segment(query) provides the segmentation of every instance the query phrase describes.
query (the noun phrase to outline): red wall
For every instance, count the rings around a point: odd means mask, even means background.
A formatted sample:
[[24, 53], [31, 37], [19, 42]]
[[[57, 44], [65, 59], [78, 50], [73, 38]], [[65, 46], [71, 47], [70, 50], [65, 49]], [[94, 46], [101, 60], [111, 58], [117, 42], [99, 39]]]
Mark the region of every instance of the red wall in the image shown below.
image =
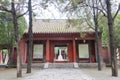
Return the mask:
[[13, 60], [13, 64], [16, 64], [17, 62], [17, 49], [15, 48], [13, 48], [12, 58]]
[[0, 65], [2, 62], [2, 51], [0, 51]]
[[110, 61], [110, 53], [108, 48], [104, 48], [102, 49], [103, 51], [101, 54], [103, 58], [103, 61], [107, 63], [111, 62]]
[[[34, 39], [33, 37], [34, 42], [35, 40], [39, 41], [43, 40], [41, 41], [47, 41], [49, 38], [50, 44], [50, 62], [53, 62], [55, 56], [54, 53], [54, 46], [57, 45], [67, 45], [68, 47], [68, 51], [69, 55], [68, 53], [69, 61], [72, 62], [73, 62], [73, 39], [76, 40], [83, 40], [92, 41], [90, 40], [94, 41], [95, 39], [95, 34], [93, 33], [88, 33], [84, 38], [80, 36], [80, 33], [55, 33], [57, 34], [53, 33], [55, 34], [51, 33], [44, 33], [38, 34], [40, 33], [34, 33]], [[21, 50], [22, 62], [26, 62], [27, 52], [26, 48], [27, 49], [25, 46], [25, 42], [29, 41], [28, 40], [28, 34], [24, 34], [24, 36], [21, 41]], [[95, 55], [95, 51], [94, 48], [95, 50], [94, 43], [93, 41], [92, 43], [88, 44], [92, 46], [92, 52], [89, 53]]]

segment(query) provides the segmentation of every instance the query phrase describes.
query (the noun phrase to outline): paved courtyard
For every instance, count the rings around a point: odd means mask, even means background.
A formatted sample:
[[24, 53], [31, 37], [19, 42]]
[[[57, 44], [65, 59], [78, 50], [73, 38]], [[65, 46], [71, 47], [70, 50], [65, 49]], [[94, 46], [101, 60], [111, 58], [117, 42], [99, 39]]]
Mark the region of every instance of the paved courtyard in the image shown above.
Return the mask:
[[42, 70], [38, 72], [37, 72], [31, 76], [26, 77], [22, 80], [96, 80], [90, 76], [86, 74], [82, 71], [79, 69], [45, 69], [43, 70]]
[[32, 73], [30, 74], [26, 74], [26, 69], [21, 70], [23, 71], [22, 73], [23, 77], [21, 78], [16, 78], [16, 69], [1, 69], [0, 67], [0, 80], [120, 80], [120, 68], [118, 69], [119, 71], [119, 76], [117, 77], [112, 77], [111, 74], [111, 69], [109, 68], [105, 68], [101, 71], [98, 71], [97, 68], [86, 68], [74, 69], [70, 68], [66, 69], [42, 69], [36, 68], [32, 69]]

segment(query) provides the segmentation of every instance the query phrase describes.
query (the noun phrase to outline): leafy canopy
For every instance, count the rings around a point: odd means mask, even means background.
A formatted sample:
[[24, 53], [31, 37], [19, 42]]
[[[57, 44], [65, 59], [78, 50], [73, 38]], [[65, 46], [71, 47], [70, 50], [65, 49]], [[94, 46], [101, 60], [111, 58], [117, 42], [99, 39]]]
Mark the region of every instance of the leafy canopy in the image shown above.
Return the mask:
[[[12, 20], [11, 14], [7, 12], [0, 12], [0, 47], [2, 47], [4, 45], [14, 45], [15, 41], [14, 34], [14, 28]], [[18, 36], [22, 37], [22, 36], [27, 25], [26, 26], [26, 22], [24, 17], [20, 17], [18, 20], [18, 23], [20, 35]]]

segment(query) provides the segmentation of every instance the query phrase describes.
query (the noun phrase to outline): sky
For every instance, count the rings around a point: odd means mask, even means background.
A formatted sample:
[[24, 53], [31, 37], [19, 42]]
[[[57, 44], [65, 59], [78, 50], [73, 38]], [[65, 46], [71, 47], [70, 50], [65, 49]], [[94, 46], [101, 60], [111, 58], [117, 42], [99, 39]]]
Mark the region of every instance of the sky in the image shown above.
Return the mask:
[[[36, 15], [35, 19], [67, 19], [66, 15], [59, 12], [59, 11], [53, 4], [49, 4], [49, 8], [48, 6], [47, 9], [44, 9], [40, 7], [35, 8], [35, 10], [33, 11], [37, 16]], [[28, 24], [28, 17], [29, 19], [28, 15], [25, 15], [25, 17], [27, 21]], [[40, 0], [34, 0], [36, 2]], [[33, 7], [33, 9], [34, 9], [34, 8]]]
[[116, 0], [119, 2], [120, 4], [120, 0]]
[[[36, 18], [47, 19], [66, 19], [67, 18], [65, 14], [60, 13], [59, 11], [54, 5], [50, 4], [48, 8], [47, 8], [45, 11], [42, 7], [41, 10], [41, 14], [39, 13], [38, 17]], [[114, 0], [117, 1], [115, 5], [118, 5], [120, 2], [120, 0]], [[40, 11], [40, 10], [36, 10], [38, 13], [39, 11], [40, 13]], [[113, 9], [114, 9], [114, 8], [113, 7]], [[117, 8], [116, 7], [116, 9], [117, 9]]]
[[[50, 4], [48, 8], [44, 10], [43, 8], [37, 9], [34, 11], [36, 12], [37, 16], [37, 18], [46, 19], [65, 19], [66, 17], [66, 15], [59, 12], [59, 10], [52, 4]], [[37, 15], [37, 13], [38, 11], [39, 13]]]
[[[40, 8], [39, 6], [39, 8], [35, 8], [35, 10], [34, 11], [37, 16], [38, 17], [34, 17], [37, 19], [67, 19], [66, 14], [60, 13], [58, 9], [52, 4], [51, 3], [47, 9]], [[118, 5], [120, 2], [120, 0], [115, 0], [117, 1], [116, 5]], [[24, 16], [26, 17], [27, 20], [28, 18], [28, 16]], [[35, 1], [36, 0], [34, 0], [34, 1]], [[37, 3], [37, 0], [36, 1]], [[38, 0], [38, 1], [39, 1], [40, 0]], [[114, 8], [113, 7], [113, 9], [114, 9]], [[117, 9], [117, 8], [116, 7], [116, 9]], [[27, 21], [28, 23], [28, 20]]]

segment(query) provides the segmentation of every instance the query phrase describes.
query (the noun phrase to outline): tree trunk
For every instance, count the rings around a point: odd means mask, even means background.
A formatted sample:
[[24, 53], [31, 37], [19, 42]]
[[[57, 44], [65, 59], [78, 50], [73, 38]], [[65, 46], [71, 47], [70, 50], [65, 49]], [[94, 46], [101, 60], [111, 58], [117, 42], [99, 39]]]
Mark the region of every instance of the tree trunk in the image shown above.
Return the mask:
[[8, 56], [9, 58], [7, 64], [9, 68], [12, 64], [13, 65], [12, 52], [13, 47], [9, 45], [8, 50], [7, 48], [8, 52]]
[[8, 56], [9, 58], [7, 63], [8, 67], [11, 67], [13, 64], [15, 68], [16, 64], [16, 63], [12, 58], [13, 53], [12, 55], [13, 47], [13, 40], [14, 36], [12, 36], [9, 40], [11, 41], [7, 43], [10, 43], [7, 49], [8, 49], [8, 53], [9, 55]]
[[109, 43], [110, 47], [111, 61], [111, 66], [112, 72], [112, 76], [118, 76], [117, 62], [117, 56], [115, 52], [115, 48], [114, 37], [114, 31], [113, 27], [114, 21], [112, 17], [111, 10], [111, 5], [110, 0], [106, 0], [107, 10], [107, 17], [108, 21], [109, 35]]
[[[101, 67], [101, 60], [99, 50], [99, 41], [98, 28], [99, 24], [98, 26], [98, 11], [95, 7], [94, 9], [93, 7], [93, 16], [95, 28], [96, 39], [95, 42], [95, 47], [97, 58], [98, 66], [98, 70], [99, 70], [103, 69]], [[96, 6], [94, 5], [98, 3], [97, 2], [96, 0], [92, 0], [93, 6], [94, 7]]]
[[[7, 28], [8, 32], [7, 35], [8, 33], [8, 40], [7, 38], [8, 44], [8, 48], [7, 46], [8, 54], [8, 58], [9, 56], [7, 64], [9, 68], [10, 67], [12, 66], [13, 64], [15, 68], [16, 64], [16, 60], [15, 62], [12, 58], [13, 53], [12, 55], [13, 47], [13, 42], [14, 36], [10, 36], [13, 35], [12, 31], [14, 31], [9, 29], [11, 28]], [[6, 18], [6, 21], [8, 21], [8, 18]], [[11, 32], [11, 33], [10, 34], [10, 32]]]
[[29, 36], [29, 45], [28, 58], [27, 71], [27, 73], [31, 73], [31, 67], [32, 59], [33, 45], [33, 40], [32, 27], [32, 11], [31, 4], [31, 0], [29, 0], [28, 4], [29, 18], [29, 32], [28, 30]]
[[2, 62], [5, 63], [6, 55], [7, 54], [2, 54]]
[[19, 33], [19, 29], [17, 21], [17, 17], [15, 7], [14, 0], [12, 0], [11, 6], [12, 8], [12, 14], [14, 27], [14, 32], [16, 44], [17, 52], [17, 77], [22, 77], [22, 64], [20, 50], [20, 40]]
[[95, 27], [96, 39], [96, 43], [95, 41], [96, 48], [97, 58], [98, 66], [98, 70], [99, 70], [103, 69], [101, 67], [101, 60], [99, 50], [99, 41], [98, 28], [98, 23], [96, 18], [94, 22], [95, 22]]

